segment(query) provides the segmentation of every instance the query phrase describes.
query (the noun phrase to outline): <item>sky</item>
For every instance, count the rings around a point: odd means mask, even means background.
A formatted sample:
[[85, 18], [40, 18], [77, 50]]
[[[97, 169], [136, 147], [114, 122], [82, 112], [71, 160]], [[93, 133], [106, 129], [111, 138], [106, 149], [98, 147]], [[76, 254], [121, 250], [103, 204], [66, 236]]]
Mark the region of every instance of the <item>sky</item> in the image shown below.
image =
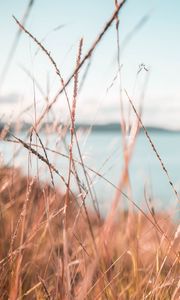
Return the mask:
[[[129, 104], [124, 92], [126, 90], [138, 109], [143, 94], [143, 119], [146, 125], [169, 127], [175, 129], [180, 129], [180, 24], [179, 16], [180, 8], [180, 1], [146, 0], [128, 0], [119, 14], [120, 23], [119, 28], [121, 75], [121, 85], [125, 110], [128, 111]], [[43, 93], [49, 96], [49, 102], [53, 99], [60, 87], [60, 83], [51, 63], [46, 56], [24, 32], [21, 33], [17, 46], [12, 49], [11, 61], [8, 56], [18, 30], [18, 27], [11, 15], [21, 21], [28, 4], [30, 0], [0, 1], [0, 32], [1, 40], [0, 63], [0, 98], [1, 108], [0, 115], [1, 119], [15, 119], [20, 118], [30, 121], [34, 120], [35, 114], [40, 115], [47, 103], [28, 73], [32, 75], [35, 80], [41, 87]], [[82, 56], [85, 54], [114, 11], [115, 7], [114, 0], [92, 1], [78, 0], [74, 1], [56, 0], [51, 1], [35, 0], [26, 23], [26, 27], [50, 52], [57, 64], [64, 79], [68, 78], [75, 67], [80, 38], [83, 38]], [[77, 104], [77, 121], [82, 122], [116, 122], [120, 120], [119, 77], [116, 78], [118, 68], [117, 61], [117, 44], [115, 22], [105, 35], [93, 54], [88, 74], [82, 88], [78, 93]], [[66, 121], [68, 117], [66, 98], [62, 94], [48, 117], [52, 117], [59, 121]], [[73, 82], [67, 89], [69, 99], [72, 99], [73, 91]], [[2, 81], [2, 74], [8, 58], [9, 64], [6, 74]], [[83, 76], [86, 65], [79, 74], [79, 83]], [[142, 69], [139, 73], [141, 63], [145, 65], [148, 72]], [[31, 106], [30, 110], [25, 110], [27, 106]]]

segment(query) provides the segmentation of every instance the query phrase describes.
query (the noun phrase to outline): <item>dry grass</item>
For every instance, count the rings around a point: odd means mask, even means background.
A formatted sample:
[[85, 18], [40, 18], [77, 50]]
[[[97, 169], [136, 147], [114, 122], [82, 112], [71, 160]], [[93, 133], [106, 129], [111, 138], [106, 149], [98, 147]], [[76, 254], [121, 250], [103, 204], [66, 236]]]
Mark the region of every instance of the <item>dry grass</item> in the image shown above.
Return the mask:
[[[127, 211], [118, 211], [118, 205], [121, 200], [124, 188], [130, 191], [129, 167], [140, 126], [144, 129], [147, 139], [159, 161], [177, 198], [177, 193], [166, 168], [154, 144], [142, 122], [141, 116], [126, 91], [126, 95], [136, 116], [136, 121], [132, 124], [125, 117], [122, 97], [119, 28], [118, 14], [126, 1], [119, 3], [115, 0], [115, 11], [101, 31], [85, 55], [82, 55], [83, 39], [80, 40], [75, 68], [73, 72], [65, 82], [60, 71], [50, 52], [23, 25], [14, 17], [20, 31], [30, 37], [46, 56], [55, 70], [60, 85], [59, 90], [54, 99], [50, 100], [38, 118], [35, 106], [35, 122], [28, 133], [30, 144], [9, 132], [10, 123], [1, 133], [1, 139], [5, 138], [8, 132], [14, 138], [13, 142], [18, 143], [39, 160], [47, 165], [51, 178], [51, 185], [41, 183], [37, 178], [23, 175], [19, 169], [1, 166], [0, 171], [0, 298], [13, 300], [20, 299], [87, 299], [91, 300], [98, 299], [122, 300], [131, 299], [180, 299], [179, 255], [180, 229], [166, 213], [155, 213], [153, 206], [147, 213], [134, 202], [130, 196], [126, 196], [130, 204]], [[118, 53], [117, 58], [118, 72], [112, 83], [118, 78], [120, 91], [121, 129], [122, 129], [124, 166], [120, 173], [118, 187], [103, 177], [99, 171], [94, 171], [84, 163], [76, 131], [76, 107], [79, 89], [78, 76], [82, 66], [92, 57], [97, 46], [114, 21], [116, 22], [117, 44]], [[64, 93], [68, 105], [70, 121], [70, 140], [66, 157], [69, 162], [67, 181], [56, 167], [49, 161], [47, 152], [48, 148], [43, 144], [39, 131], [43, 120], [56, 102], [61, 93]], [[98, 209], [98, 204], [92, 191], [92, 182], [87, 174], [89, 170], [113, 186], [116, 190], [110, 211], [105, 219], [101, 219]], [[65, 194], [56, 188], [52, 173], [57, 174], [63, 182], [66, 188]], [[70, 189], [73, 175], [78, 187], [78, 198]], [[67, 87], [74, 78], [73, 100], [69, 99]], [[90, 198], [95, 208], [94, 212], [87, 209], [86, 203], [87, 194]], [[82, 168], [86, 189], [81, 182], [77, 168], [77, 164]], [[36, 144], [31, 143], [33, 133], [36, 137]], [[28, 71], [26, 72], [33, 80], [34, 84], [39, 85]], [[74, 146], [76, 146], [78, 155], [74, 157]], [[130, 144], [126, 138], [126, 134], [130, 134]], [[132, 209], [136, 206], [136, 212]]]
[[[111, 230], [111, 237], [107, 244], [104, 228], [106, 222], [97, 218], [95, 214], [89, 213], [90, 220], [96, 244], [96, 251], [94, 248], [85, 213], [80, 208], [75, 199], [71, 198], [67, 208], [67, 215], [68, 265], [65, 267], [63, 236], [63, 214], [66, 197], [56, 190], [47, 185], [41, 185], [31, 178], [23, 177], [18, 169], [8, 168], [1, 168], [0, 175], [1, 218], [0, 223], [0, 264], [1, 269], [0, 284], [0, 299], [67, 299], [68, 294], [70, 299], [178, 299], [178, 248], [180, 239], [176, 228], [167, 215], [159, 214], [154, 216], [165, 235], [160, 234], [155, 227], [143, 216], [137, 213], [131, 214], [119, 212]], [[69, 271], [70, 281], [70, 289], [68, 293], [65, 273], [67, 267]], [[149, 215], [153, 222], [153, 217]]]

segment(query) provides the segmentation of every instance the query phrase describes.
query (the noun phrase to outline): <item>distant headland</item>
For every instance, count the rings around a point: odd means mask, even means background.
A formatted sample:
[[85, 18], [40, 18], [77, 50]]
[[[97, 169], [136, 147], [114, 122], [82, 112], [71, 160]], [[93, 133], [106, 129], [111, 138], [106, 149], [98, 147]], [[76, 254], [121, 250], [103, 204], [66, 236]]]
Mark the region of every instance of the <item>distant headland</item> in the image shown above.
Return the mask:
[[[77, 131], [78, 130], [80, 129], [85, 130], [90, 130], [93, 132], [121, 132], [121, 127], [119, 123], [111, 123], [95, 124], [91, 125], [87, 123], [76, 123], [75, 127]], [[0, 132], [5, 128], [9, 127], [8, 128], [9, 131], [14, 132], [18, 129], [18, 131], [22, 131], [22, 132], [26, 131], [30, 129], [32, 125], [30, 123], [24, 122], [19, 123], [21, 124], [14, 123], [14, 122], [9, 125], [7, 125], [7, 123], [0, 122]], [[55, 124], [52, 122], [44, 122], [40, 128], [41, 131], [45, 130], [48, 127], [55, 127], [54, 129], [62, 129], [70, 127], [71, 126], [66, 124], [60, 123]], [[179, 130], [175, 130], [170, 128], [159, 127], [153, 126], [146, 126], [146, 129], [150, 132], [159, 132], [163, 133], [164, 132], [179, 132]], [[144, 129], [140, 128], [140, 132]]]

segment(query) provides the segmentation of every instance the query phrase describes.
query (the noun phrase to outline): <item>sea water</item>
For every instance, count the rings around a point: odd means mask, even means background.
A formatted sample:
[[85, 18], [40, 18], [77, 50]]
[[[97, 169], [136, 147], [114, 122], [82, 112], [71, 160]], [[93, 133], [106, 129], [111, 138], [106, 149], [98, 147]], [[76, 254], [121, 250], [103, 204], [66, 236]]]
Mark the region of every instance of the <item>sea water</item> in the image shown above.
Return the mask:
[[[97, 200], [101, 211], [107, 211], [111, 205], [115, 192], [121, 177], [124, 165], [121, 133], [117, 131], [93, 131], [89, 134], [85, 133], [78, 134], [79, 144], [89, 183], [94, 196]], [[122, 191], [139, 206], [147, 209], [147, 204], [150, 199], [154, 207], [159, 210], [168, 210], [172, 209], [177, 210], [178, 208], [177, 200], [168, 178], [162, 167], [145, 134], [141, 131], [138, 135], [129, 165], [129, 182], [128, 186], [123, 186]], [[180, 191], [180, 133], [167, 131], [155, 130], [150, 130], [149, 134], [168, 172], [170, 179], [178, 192]], [[25, 174], [31, 173], [34, 176], [38, 176], [40, 180], [51, 182], [51, 177], [49, 168], [34, 155], [21, 145], [7, 141], [0, 141], [1, 164], [11, 165], [21, 167]], [[46, 151], [49, 162], [53, 164], [60, 174], [67, 180], [69, 164], [69, 160], [60, 154], [68, 155], [68, 146], [70, 139], [68, 135], [64, 142], [55, 134], [47, 135], [41, 131], [40, 135], [43, 145], [62, 154], [53, 153], [48, 150]], [[90, 204], [90, 199], [87, 182], [82, 166], [76, 162], [76, 166], [83, 191], [87, 191], [87, 200]], [[65, 190], [65, 186], [60, 177], [53, 172], [53, 179], [57, 187], [62, 190]], [[71, 183], [72, 189], [78, 194], [79, 191], [76, 184], [76, 180], [72, 177]], [[74, 158], [81, 162], [78, 151], [74, 140]], [[26, 134], [23, 132], [17, 134], [22, 140], [26, 140]], [[44, 156], [44, 151], [36, 146], [31, 146]], [[123, 199], [124, 205], [127, 206], [129, 200]], [[34, 138], [33, 142], [40, 145], [38, 139]]]

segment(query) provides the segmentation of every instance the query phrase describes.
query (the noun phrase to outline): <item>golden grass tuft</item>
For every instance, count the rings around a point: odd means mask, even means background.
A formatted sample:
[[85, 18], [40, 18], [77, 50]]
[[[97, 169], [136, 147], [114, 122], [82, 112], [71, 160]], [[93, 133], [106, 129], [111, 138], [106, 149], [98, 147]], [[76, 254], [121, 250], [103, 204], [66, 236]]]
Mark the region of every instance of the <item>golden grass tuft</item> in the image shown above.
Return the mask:
[[[178, 285], [178, 248], [180, 239], [176, 233], [176, 226], [165, 213], [155, 215], [159, 225], [164, 232], [164, 236], [141, 214], [135, 213], [119, 212], [111, 230], [111, 238], [106, 240], [104, 228], [105, 222], [98, 219], [94, 213], [88, 213], [95, 239], [97, 254], [94, 248], [85, 213], [76, 200], [71, 197], [67, 210], [68, 265], [70, 277], [70, 299], [154, 299], [159, 295], [157, 299], [172, 299], [172, 296]], [[0, 283], [0, 299], [67, 299], [63, 244], [63, 213], [65, 201], [65, 196], [58, 191], [46, 184], [40, 184], [34, 179], [23, 176], [19, 169], [8, 168], [2, 167], [0, 171], [0, 203], [1, 207], [0, 230], [0, 266], [1, 270]], [[178, 289], [174, 299], [178, 299]]]

